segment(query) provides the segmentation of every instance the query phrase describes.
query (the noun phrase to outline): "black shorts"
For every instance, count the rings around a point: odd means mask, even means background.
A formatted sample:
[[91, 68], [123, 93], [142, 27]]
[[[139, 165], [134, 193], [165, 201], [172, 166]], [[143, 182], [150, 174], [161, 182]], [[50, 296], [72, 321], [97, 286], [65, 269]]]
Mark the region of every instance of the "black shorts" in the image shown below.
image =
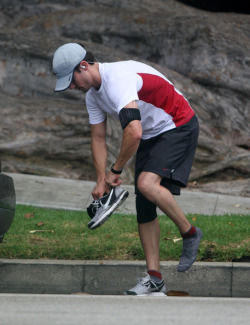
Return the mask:
[[141, 140], [136, 156], [135, 173], [135, 193], [138, 194], [139, 192], [137, 188], [137, 181], [139, 176], [142, 171], [154, 173], [163, 177], [161, 184], [170, 190], [171, 193], [175, 195], [180, 195], [180, 187], [186, 187], [194, 158], [196, 149], [199, 131], [199, 124], [196, 116], [194, 116], [188, 123], [149, 139], [145, 140]]

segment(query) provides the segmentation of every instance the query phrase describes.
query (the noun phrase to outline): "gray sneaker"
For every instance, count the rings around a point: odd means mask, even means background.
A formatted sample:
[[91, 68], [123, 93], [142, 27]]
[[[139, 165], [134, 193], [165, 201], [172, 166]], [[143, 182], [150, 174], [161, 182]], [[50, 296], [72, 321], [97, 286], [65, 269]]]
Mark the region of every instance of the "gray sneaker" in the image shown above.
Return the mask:
[[106, 195], [99, 199], [99, 203], [98, 206], [96, 205], [95, 215], [92, 219], [88, 224], [88, 228], [92, 230], [95, 229], [103, 224], [120, 205], [125, 201], [129, 194], [128, 191], [124, 190], [119, 186], [115, 187], [113, 187], [110, 192]]
[[177, 270], [179, 272], [183, 272], [190, 268], [194, 262], [195, 261], [198, 250], [199, 244], [202, 237], [202, 230], [196, 227], [196, 232], [193, 236], [186, 238], [183, 239], [183, 244], [182, 253], [179, 264]]
[[166, 289], [165, 284], [163, 279], [159, 282], [152, 281], [149, 274], [145, 272], [143, 273], [147, 275], [143, 278], [138, 278], [138, 282], [136, 286], [129, 290], [124, 291], [123, 294], [124, 295], [144, 296], [166, 296]]

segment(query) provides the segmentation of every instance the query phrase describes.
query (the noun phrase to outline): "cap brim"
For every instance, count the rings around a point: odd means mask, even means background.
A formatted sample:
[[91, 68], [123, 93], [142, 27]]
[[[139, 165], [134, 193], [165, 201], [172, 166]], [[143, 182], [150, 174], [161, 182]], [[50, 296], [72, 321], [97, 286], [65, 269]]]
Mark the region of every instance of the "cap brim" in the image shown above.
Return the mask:
[[57, 92], [66, 90], [70, 85], [72, 81], [73, 76], [73, 72], [72, 72], [66, 76], [59, 79], [57, 79], [55, 90]]

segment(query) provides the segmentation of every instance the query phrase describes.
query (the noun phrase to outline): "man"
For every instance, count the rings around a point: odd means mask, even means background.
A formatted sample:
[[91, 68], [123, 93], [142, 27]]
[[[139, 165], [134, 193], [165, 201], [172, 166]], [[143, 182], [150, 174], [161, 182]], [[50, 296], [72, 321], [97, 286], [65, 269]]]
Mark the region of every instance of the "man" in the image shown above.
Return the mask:
[[[147, 267], [147, 273], [134, 288], [124, 291], [125, 295], [161, 295], [167, 292], [160, 272], [159, 249], [160, 229], [156, 211], [157, 206], [176, 224], [183, 238], [183, 248], [178, 269], [181, 273], [191, 267], [196, 257], [200, 240], [203, 232], [190, 224], [173, 196], [180, 194], [180, 187], [185, 187], [187, 183], [196, 148], [199, 130], [198, 122], [194, 112], [185, 98], [173, 85], [169, 80], [158, 71], [148, 65], [134, 61], [126, 61], [110, 63], [100, 63], [96, 61], [91, 53], [86, 52], [83, 46], [75, 43], [69, 43], [58, 48], [54, 55], [53, 62], [53, 68], [57, 78], [55, 91], [62, 91], [69, 88], [86, 92], [86, 102], [91, 128], [92, 151], [94, 163], [97, 173], [97, 185], [93, 190], [92, 195], [95, 200], [100, 198], [112, 188], [117, 188], [121, 184], [120, 175], [128, 160], [136, 153], [135, 178], [135, 184], [137, 219], [140, 238], [146, 259]], [[109, 172], [106, 174], [107, 153], [105, 144], [106, 124], [107, 115], [111, 115], [120, 120], [123, 131], [120, 151]]]

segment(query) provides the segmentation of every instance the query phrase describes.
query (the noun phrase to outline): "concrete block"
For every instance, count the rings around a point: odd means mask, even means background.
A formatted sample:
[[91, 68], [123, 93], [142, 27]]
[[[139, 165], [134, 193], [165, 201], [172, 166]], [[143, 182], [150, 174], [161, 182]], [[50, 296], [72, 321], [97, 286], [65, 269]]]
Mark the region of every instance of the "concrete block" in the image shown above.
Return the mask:
[[84, 291], [87, 293], [94, 294], [117, 295], [122, 295], [124, 290], [130, 289], [132, 287], [136, 285], [137, 280], [137, 276], [146, 271], [146, 267], [145, 262], [134, 262], [131, 264], [130, 262], [110, 261], [105, 262], [95, 261], [88, 261], [85, 265], [85, 284]]
[[[146, 272], [146, 265], [144, 261], [133, 262], [129, 261], [79, 261], [45, 260], [16, 260], [0, 259], [0, 293], [29, 293], [68, 294], [82, 292], [97, 295], [122, 295], [123, 291], [131, 288], [136, 285], [138, 277], [143, 277], [143, 272]], [[177, 273], [177, 268], [178, 262], [167, 261], [161, 263], [162, 274], [166, 284], [167, 290], [186, 291], [192, 296], [201, 297], [250, 297], [249, 275], [250, 267], [249, 263], [210, 263], [196, 262], [188, 271], [181, 273]]]
[[183, 291], [188, 292], [191, 296], [212, 297], [231, 297], [231, 281], [232, 263], [196, 263], [188, 270], [184, 272], [177, 272], [178, 262], [166, 262], [162, 264], [162, 274], [167, 286], [167, 291], [172, 290]]
[[25, 263], [17, 261], [13, 262], [0, 263], [0, 293], [35, 293], [39, 294], [43, 293], [64, 294], [84, 291], [83, 290], [84, 284], [84, 264], [77, 265], [68, 263], [44, 261], [36, 260], [32, 261], [30, 260]]
[[250, 264], [248, 263], [233, 263], [232, 278], [232, 297], [250, 297]]

